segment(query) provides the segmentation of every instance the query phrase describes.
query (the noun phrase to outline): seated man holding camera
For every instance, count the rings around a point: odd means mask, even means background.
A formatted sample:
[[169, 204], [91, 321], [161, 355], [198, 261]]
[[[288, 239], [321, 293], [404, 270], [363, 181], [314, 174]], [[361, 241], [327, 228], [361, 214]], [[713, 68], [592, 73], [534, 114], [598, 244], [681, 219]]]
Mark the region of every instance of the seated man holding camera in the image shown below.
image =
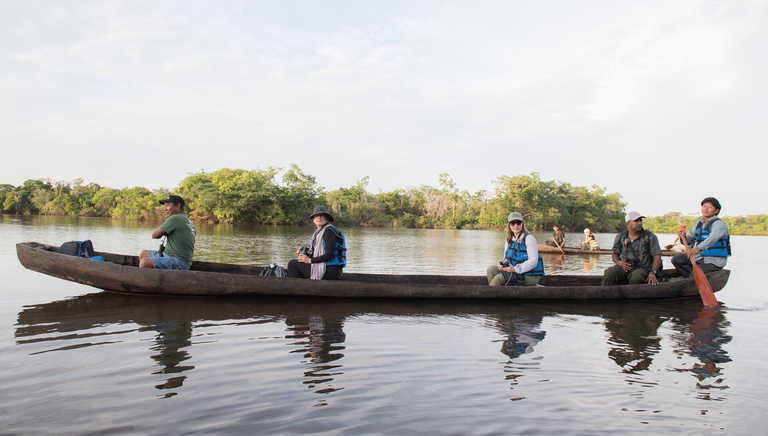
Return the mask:
[[169, 195], [167, 199], [161, 200], [159, 203], [165, 206], [165, 212], [168, 216], [164, 223], [152, 233], [152, 238], [157, 239], [167, 236], [167, 247], [162, 243], [159, 250], [143, 250], [139, 256], [139, 268], [147, 268], [189, 270], [191, 265], [194, 249], [196, 231], [192, 222], [183, 211], [184, 201], [182, 197], [175, 195]]
[[331, 224], [333, 217], [325, 206], [316, 206], [310, 218], [316, 226], [309, 245], [297, 250], [298, 259], [291, 260], [288, 264], [288, 277], [297, 278], [309, 278], [313, 280], [336, 280], [341, 279], [346, 260], [346, 243], [344, 235], [338, 228]]

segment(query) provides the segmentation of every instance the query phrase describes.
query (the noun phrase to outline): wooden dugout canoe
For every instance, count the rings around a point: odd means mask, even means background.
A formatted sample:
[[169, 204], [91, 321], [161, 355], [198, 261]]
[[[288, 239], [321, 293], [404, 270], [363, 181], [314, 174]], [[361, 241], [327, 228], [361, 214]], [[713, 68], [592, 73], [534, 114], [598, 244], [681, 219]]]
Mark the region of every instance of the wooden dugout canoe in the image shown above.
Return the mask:
[[[578, 249], [580, 248], [565, 247], [564, 250], [567, 255], [575, 254], [588, 255], [609, 255], [613, 253], [611, 249], [588, 250]], [[540, 244], [536, 244], [540, 253], [555, 254], [561, 254], [560, 250], [556, 247], [551, 246], [547, 244]], [[661, 256], [672, 256], [678, 253], [670, 250], [661, 250]]]
[[[489, 287], [484, 276], [402, 275], [345, 273], [342, 281], [316, 281], [301, 279], [263, 279], [258, 276], [263, 268], [256, 266], [193, 261], [190, 271], [139, 269], [137, 256], [123, 255], [101, 252], [96, 253], [106, 258], [104, 262], [56, 253], [56, 247], [33, 242], [17, 243], [17, 256], [24, 267], [45, 274], [109, 291], [136, 294], [216, 296], [235, 295], [334, 297], [359, 298], [437, 298], [470, 299], [582, 300], [639, 299], [698, 297], [698, 291], [692, 278], [684, 279], [679, 276], [657, 286], [639, 285], [600, 286], [601, 276], [565, 275], [544, 276], [540, 286], [523, 286]], [[730, 270], [722, 270], [708, 275], [714, 291], [720, 291], [728, 281]]]

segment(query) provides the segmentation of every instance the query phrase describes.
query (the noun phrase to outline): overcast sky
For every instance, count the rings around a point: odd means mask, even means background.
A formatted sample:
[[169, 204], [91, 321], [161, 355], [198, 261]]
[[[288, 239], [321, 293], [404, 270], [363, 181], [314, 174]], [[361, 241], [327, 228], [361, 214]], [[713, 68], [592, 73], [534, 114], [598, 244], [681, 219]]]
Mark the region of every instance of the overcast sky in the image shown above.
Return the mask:
[[397, 1], [366, 2], [352, 1], [51, 1], [0, 1], [0, 183], [19, 184], [29, 177], [68, 181], [77, 177], [111, 187], [174, 187], [191, 172], [229, 168], [261, 168], [297, 164], [329, 191], [369, 175], [371, 192], [426, 184], [438, 186], [438, 173], [449, 172], [461, 189], [492, 191], [497, 176], [540, 173], [541, 177], [583, 186], [598, 185], [622, 194], [629, 208], [654, 216], [668, 211], [695, 212], [702, 197], [714, 194], [724, 204], [723, 215], [766, 213], [766, 102], [768, 98], [768, 4], [764, 1], [467, 1], [461, 2]]

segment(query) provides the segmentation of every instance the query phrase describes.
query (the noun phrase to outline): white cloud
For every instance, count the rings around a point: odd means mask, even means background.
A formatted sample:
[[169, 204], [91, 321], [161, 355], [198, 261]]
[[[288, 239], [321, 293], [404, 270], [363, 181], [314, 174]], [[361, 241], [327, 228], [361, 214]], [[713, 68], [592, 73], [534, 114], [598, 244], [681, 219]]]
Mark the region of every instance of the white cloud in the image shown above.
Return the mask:
[[[335, 5], [274, 6], [240, 1], [213, 8], [207, 2], [72, 2], [56, 3], [4, 3], [0, 13], [0, 93], [0, 142], [13, 145], [13, 153], [1, 166], [7, 182], [18, 183], [27, 177], [84, 178], [111, 185], [171, 186], [191, 171], [223, 167], [259, 167], [297, 163], [330, 189], [370, 175], [373, 190], [436, 182], [437, 174], [446, 170], [466, 189], [488, 188], [496, 176], [540, 171], [542, 176], [581, 185], [599, 184], [623, 193], [632, 208], [658, 213], [677, 208], [681, 196], [695, 200], [699, 192], [717, 190], [734, 205], [735, 213], [768, 212], [743, 192], [747, 177], [765, 157], [761, 119], [764, 97], [766, 5], [762, 3], [656, 2], [637, 4], [576, 3], [434, 2], [346, 5], [342, 14]], [[722, 177], [709, 177], [692, 156], [697, 150], [716, 154]], [[83, 173], [84, 156], [98, 163]], [[182, 168], [168, 168], [168, 161], [181, 162]]]

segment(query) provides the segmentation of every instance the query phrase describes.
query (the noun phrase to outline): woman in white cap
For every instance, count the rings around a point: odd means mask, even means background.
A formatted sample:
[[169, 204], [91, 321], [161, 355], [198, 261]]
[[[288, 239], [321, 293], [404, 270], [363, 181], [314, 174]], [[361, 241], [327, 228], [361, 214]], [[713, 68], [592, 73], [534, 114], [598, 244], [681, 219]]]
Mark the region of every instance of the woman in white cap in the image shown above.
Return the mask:
[[504, 253], [504, 260], [497, 265], [492, 266], [487, 269], [487, 277], [490, 286], [513, 285], [536, 285], [544, 274], [543, 261], [538, 251], [536, 238], [526, 230], [522, 214], [518, 212], [513, 212], [508, 215], [508, 224], [505, 230], [506, 239]]
[[589, 228], [584, 229], [585, 238], [581, 245], [581, 249], [586, 250], [599, 250], [599, 245], [596, 240], [595, 236]]
[[331, 224], [334, 218], [325, 206], [316, 206], [310, 218], [317, 227], [308, 245], [297, 250], [298, 258], [290, 261], [288, 265], [288, 277], [299, 278], [309, 278], [315, 280], [337, 280], [341, 278], [343, 269], [346, 264], [346, 243], [344, 235], [338, 228]]

